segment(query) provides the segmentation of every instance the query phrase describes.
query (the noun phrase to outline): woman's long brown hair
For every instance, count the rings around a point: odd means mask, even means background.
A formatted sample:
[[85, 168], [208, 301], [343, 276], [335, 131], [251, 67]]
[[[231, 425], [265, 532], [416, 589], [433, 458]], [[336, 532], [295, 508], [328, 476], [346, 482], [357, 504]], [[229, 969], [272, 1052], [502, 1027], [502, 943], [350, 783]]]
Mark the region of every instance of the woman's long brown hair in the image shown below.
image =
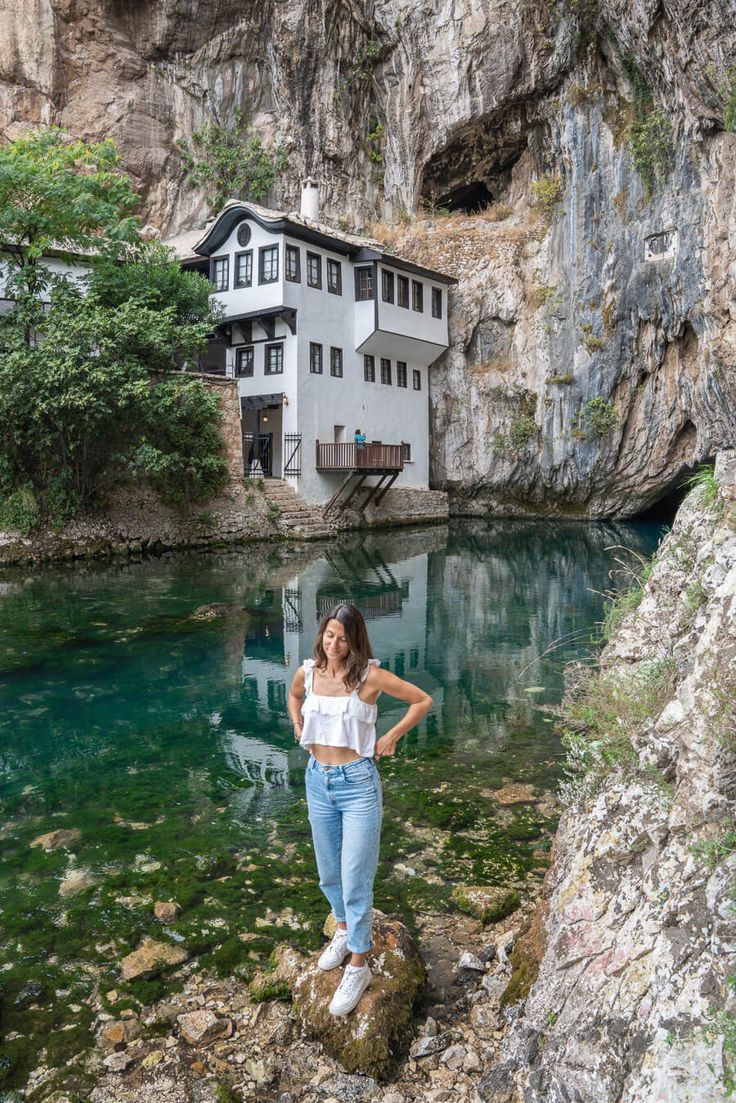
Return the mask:
[[373, 655], [363, 615], [357, 607], [350, 603], [340, 603], [332, 608], [323, 618], [318, 629], [313, 651], [313, 657], [318, 669], [326, 669], [327, 657], [322, 646], [322, 638], [329, 621], [333, 619], [338, 621], [344, 629], [349, 651], [346, 662], [346, 672], [343, 679], [347, 690], [352, 691], [357, 687], [370, 659]]

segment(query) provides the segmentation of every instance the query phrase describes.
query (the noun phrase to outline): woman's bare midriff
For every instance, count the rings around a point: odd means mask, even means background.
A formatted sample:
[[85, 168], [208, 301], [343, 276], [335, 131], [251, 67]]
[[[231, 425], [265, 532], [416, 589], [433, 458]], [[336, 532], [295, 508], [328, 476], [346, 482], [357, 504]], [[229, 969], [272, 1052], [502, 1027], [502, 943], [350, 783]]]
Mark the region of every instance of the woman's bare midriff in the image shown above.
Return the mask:
[[352, 748], [328, 746], [314, 744], [310, 744], [308, 748], [319, 762], [323, 765], [343, 765], [356, 760], [360, 758]]

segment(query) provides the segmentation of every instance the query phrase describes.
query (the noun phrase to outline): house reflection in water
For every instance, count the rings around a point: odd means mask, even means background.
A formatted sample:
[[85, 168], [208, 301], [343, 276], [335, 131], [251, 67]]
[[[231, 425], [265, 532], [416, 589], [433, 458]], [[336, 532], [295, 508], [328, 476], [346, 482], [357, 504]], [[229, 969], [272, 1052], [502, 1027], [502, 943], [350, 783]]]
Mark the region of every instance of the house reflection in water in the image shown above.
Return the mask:
[[[421, 686], [435, 698], [435, 708], [419, 727], [420, 746], [426, 742], [427, 734], [436, 729], [442, 694], [441, 687], [426, 670], [426, 652], [428, 553], [410, 554], [414, 548], [427, 547], [420, 537], [405, 549], [409, 554], [399, 562], [389, 564], [381, 552], [379, 539], [369, 536], [362, 545], [345, 551], [335, 548], [278, 587], [262, 592], [255, 608], [259, 614], [259, 625], [246, 636], [243, 661], [243, 687], [267, 730], [291, 731], [286, 707], [289, 685], [301, 662], [311, 655], [319, 621], [334, 605], [344, 601], [354, 602], [367, 618], [373, 653], [381, 659], [383, 666]], [[304, 752], [295, 745], [282, 752], [270, 745], [268, 758], [264, 762], [264, 784], [273, 784], [268, 771], [274, 768], [274, 755], [282, 754], [284, 779], [288, 778], [288, 767], [299, 768], [304, 762]], [[405, 705], [390, 699], [380, 699], [378, 734], [395, 724]], [[254, 747], [246, 749], [251, 771], [255, 766]]]

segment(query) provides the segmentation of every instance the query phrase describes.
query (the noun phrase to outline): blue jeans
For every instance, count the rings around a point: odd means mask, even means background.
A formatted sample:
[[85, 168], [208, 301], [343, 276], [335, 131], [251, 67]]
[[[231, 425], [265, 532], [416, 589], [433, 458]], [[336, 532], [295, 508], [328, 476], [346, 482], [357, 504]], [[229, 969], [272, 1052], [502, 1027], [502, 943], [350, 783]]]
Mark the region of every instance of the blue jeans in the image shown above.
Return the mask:
[[306, 790], [308, 810], [321, 888], [328, 901], [337, 922], [346, 922], [348, 934], [347, 948], [354, 953], [366, 953], [371, 947], [373, 884], [378, 860], [382, 814], [382, 794], [380, 778], [373, 759], [361, 758], [343, 765], [325, 766], [311, 754], [306, 771]]

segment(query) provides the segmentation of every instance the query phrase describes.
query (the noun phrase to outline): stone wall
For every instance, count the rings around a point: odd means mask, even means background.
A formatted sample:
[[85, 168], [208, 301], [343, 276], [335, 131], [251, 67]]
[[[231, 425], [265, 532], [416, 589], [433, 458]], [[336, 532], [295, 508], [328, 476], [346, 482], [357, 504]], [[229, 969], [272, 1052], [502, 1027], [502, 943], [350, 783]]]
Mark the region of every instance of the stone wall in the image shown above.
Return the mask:
[[244, 473], [244, 463], [242, 441], [242, 430], [240, 412], [240, 404], [237, 380], [204, 374], [200, 376], [206, 388], [218, 394], [223, 416], [220, 428], [223, 442], [223, 451], [227, 462], [231, 481], [242, 481]]
[[376, 527], [383, 525], [411, 525], [423, 522], [442, 521], [447, 520], [449, 513], [449, 500], [446, 492], [437, 490], [427, 490], [408, 488], [396, 488], [388, 491], [378, 506], [372, 505], [360, 514], [354, 510], [346, 510], [339, 527], [361, 527], [365, 525]]
[[[726, 1079], [733, 1076], [733, 1049], [724, 1048], [724, 1031], [733, 1031], [736, 1002], [730, 980], [736, 973], [735, 861], [733, 841], [736, 790], [736, 453], [718, 456], [719, 495], [710, 502], [707, 487], [691, 492], [657, 555], [639, 607], [626, 617], [601, 656], [601, 673], [588, 682], [579, 674], [572, 701], [586, 684], [595, 688], [587, 699], [600, 716], [607, 709], [619, 718], [619, 750], [608, 768], [593, 744], [594, 732], [584, 730], [581, 754], [593, 769], [580, 773], [559, 826], [541, 912], [546, 944], [537, 978], [524, 1004], [515, 1007], [501, 1065], [481, 1081], [478, 1092], [485, 1103], [677, 1103], [719, 1103], [727, 1098]], [[631, 741], [633, 760], [625, 760], [625, 736]]]

